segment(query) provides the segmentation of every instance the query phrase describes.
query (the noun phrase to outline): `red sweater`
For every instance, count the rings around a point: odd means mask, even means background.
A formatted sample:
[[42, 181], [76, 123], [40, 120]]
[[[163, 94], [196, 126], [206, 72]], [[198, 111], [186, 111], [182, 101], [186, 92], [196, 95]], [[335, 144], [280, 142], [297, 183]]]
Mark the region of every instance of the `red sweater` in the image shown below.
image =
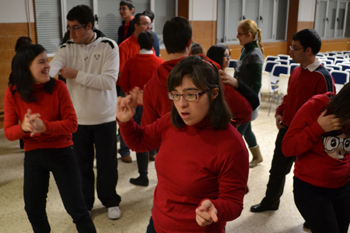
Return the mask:
[[[197, 125], [176, 128], [172, 125], [169, 112], [152, 124], [145, 127], [140, 127], [132, 120], [124, 124], [119, 124], [122, 136], [130, 149], [137, 151], [150, 151], [160, 147], [155, 164], [157, 172], [158, 183], [154, 195], [154, 206], [152, 212], [155, 228], [158, 233], [181, 232], [223, 232], [226, 222], [238, 218], [243, 208], [243, 198], [245, 193], [248, 174], [248, 152], [241, 136], [230, 123], [226, 129], [214, 131], [212, 127], [207, 125], [204, 120]], [[195, 210], [204, 199], [210, 199], [218, 211], [219, 222], [203, 227], [199, 226], [195, 219]]]
[[142, 91], [145, 84], [153, 77], [157, 67], [164, 63], [164, 60], [158, 57], [154, 54], [139, 54], [129, 59], [125, 64], [123, 72], [118, 80], [118, 84], [126, 94], [134, 87], [139, 87]]
[[[37, 101], [28, 103], [22, 100], [18, 92], [13, 93], [10, 91], [16, 89], [16, 86], [8, 87], [5, 94], [4, 108], [5, 112], [4, 125], [5, 137], [9, 140], [13, 141], [22, 138], [24, 142], [24, 147], [25, 151], [35, 150], [41, 148], [65, 148], [63, 147], [73, 146], [72, 135], [77, 129], [77, 117], [66, 86], [62, 81], [55, 80], [55, 85], [52, 94], [50, 94], [41, 90], [44, 84], [36, 84], [35, 87], [34, 94], [37, 98]], [[27, 112], [27, 109], [31, 109], [33, 113], [40, 113], [42, 119], [46, 127], [46, 133], [35, 134], [32, 138], [29, 133], [25, 133], [21, 130], [21, 126], [18, 122], [23, 120], [24, 116]]]
[[[138, 39], [133, 35], [131, 35], [131, 36], [124, 40], [119, 46], [119, 52], [120, 62], [119, 71], [120, 73], [123, 72], [124, 67], [127, 61], [131, 58], [135, 56], [139, 53], [140, 49], [140, 47], [138, 43]], [[152, 47], [152, 49], [154, 53], [154, 49]]]
[[296, 113], [302, 105], [310, 99], [313, 95], [322, 94], [330, 91], [335, 93], [334, 81], [332, 77], [326, 69], [321, 65], [314, 71], [311, 73], [308, 69], [304, 69], [300, 67], [296, 67], [291, 74], [289, 79], [287, 92], [288, 94], [284, 96], [283, 101], [276, 111], [276, 115], [281, 115], [283, 124], [288, 127]]
[[[143, 114], [141, 124], [143, 126], [147, 125], [152, 123], [165, 114], [171, 111], [172, 104], [172, 100], [168, 99], [168, 95], [167, 80], [170, 72], [184, 57], [168, 61], [165, 62], [157, 68], [156, 72], [154, 77], [149, 80], [146, 85], [143, 92]], [[226, 101], [232, 113], [237, 124], [244, 124], [249, 122], [251, 118], [252, 109], [250, 103], [240, 94], [235, 89], [228, 85], [224, 85], [224, 92]]]
[[326, 136], [325, 132], [317, 122], [319, 116], [328, 104], [330, 100], [329, 97], [334, 94], [330, 93], [317, 95], [312, 98], [302, 106], [295, 116], [286, 134], [282, 143], [282, 150], [285, 156], [297, 156], [294, 168], [294, 175], [301, 180], [315, 186], [326, 188], [339, 188], [349, 182], [350, 176], [350, 155], [346, 154], [343, 159], [336, 159], [329, 156], [324, 149], [322, 136]]

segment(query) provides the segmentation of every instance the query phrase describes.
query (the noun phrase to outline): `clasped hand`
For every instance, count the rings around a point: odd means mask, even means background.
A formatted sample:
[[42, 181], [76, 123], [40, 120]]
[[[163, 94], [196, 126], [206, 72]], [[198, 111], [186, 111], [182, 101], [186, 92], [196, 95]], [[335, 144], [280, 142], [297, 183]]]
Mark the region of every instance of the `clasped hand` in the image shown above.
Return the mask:
[[124, 123], [128, 122], [135, 115], [136, 105], [137, 107], [138, 98], [140, 94], [140, 90], [139, 88], [135, 88], [125, 97], [118, 97], [117, 104], [117, 118], [119, 122]]
[[32, 113], [31, 109], [28, 109], [26, 114], [24, 116], [21, 126], [22, 131], [26, 132], [30, 132], [30, 136], [34, 136], [37, 133], [42, 133], [46, 131], [46, 127], [42, 120], [40, 119], [41, 115], [38, 113]]

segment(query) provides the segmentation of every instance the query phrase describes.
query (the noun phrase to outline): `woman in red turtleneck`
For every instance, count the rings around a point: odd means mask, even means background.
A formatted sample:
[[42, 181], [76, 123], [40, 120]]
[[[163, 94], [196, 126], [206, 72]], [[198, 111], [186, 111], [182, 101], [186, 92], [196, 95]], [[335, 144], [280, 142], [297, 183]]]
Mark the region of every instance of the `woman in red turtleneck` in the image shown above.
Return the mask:
[[129, 147], [137, 151], [148, 151], [160, 147], [155, 164], [157, 172], [158, 182], [154, 195], [154, 206], [152, 212], [154, 227], [151, 231], [159, 233], [170, 232], [223, 232], [227, 221], [235, 220], [241, 214], [248, 175], [248, 154], [242, 138], [236, 129], [230, 124], [231, 114], [224, 99], [222, 86], [217, 69], [210, 62], [199, 56], [190, 56], [182, 60], [171, 72], [167, 81], [168, 85], [169, 97], [173, 102], [172, 110], [153, 123], [144, 127], [139, 126], [132, 120], [135, 110], [137, 93], [133, 93], [126, 97], [118, 100], [117, 115], [122, 136]]
[[77, 118], [67, 89], [64, 82], [50, 78], [48, 58], [45, 50], [42, 45], [34, 45], [22, 46], [13, 59], [12, 64], [12, 72], [10, 77], [9, 86], [6, 90], [4, 108], [5, 112], [4, 129], [6, 138], [12, 141], [22, 138], [24, 142], [25, 157], [24, 162], [24, 199], [26, 212], [34, 232], [50, 232], [50, 227], [46, 213], [46, 199], [49, 186], [49, 177], [51, 171], [54, 177], [66, 210], [72, 217], [78, 232], [91, 233], [97, 232], [95, 228], [83, 198], [79, 168], [73, 150], [72, 133], [77, 130]]

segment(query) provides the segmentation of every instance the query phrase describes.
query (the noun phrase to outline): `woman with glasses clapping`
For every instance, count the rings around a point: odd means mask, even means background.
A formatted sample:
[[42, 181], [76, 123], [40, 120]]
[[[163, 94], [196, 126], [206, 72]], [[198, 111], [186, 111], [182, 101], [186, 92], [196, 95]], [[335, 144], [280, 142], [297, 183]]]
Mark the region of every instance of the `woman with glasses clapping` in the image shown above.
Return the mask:
[[171, 72], [167, 81], [169, 94], [169, 98], [173, 101], [173, 106], [171, 111], [152, 124], [145, 127], [138, 126], [132, 119], [135, 112], [137, 93], [133, 92], [128, 97], [118, 99], [117, 117], [123, 138], [131, 149], [138, 151], [149, 151], [160, 147], [155, 164], [158, 180], [154, 195], [154, 206], [152, 212], [152, 216], [154, 224], [152, 232], [223, 232], [226, 222], [237, 218], [241, 214], [248, 175], [248, 154], [241, 136], [235, 128], [230, 124], [231, 114], [224, 99], [222, 86], [218, 72], [215, 66], [204, 58], [195, 55], [183, 59]]

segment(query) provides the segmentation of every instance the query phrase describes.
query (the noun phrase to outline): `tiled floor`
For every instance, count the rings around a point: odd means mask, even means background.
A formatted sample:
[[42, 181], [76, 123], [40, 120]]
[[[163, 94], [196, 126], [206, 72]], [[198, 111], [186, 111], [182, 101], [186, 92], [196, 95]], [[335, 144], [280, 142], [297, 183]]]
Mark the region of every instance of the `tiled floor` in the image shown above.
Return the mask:
[[[227, 224], [226, 233], [299, 233], [310, 232], [302, 228], [303, 220], [294, 204], [292, 190], [292, 174], [288, 175], [284, 192], [279, 210], [262, 213], [251, 213], [249, 209], [251, 205], [259, 203], [264, 196], [277, 132], [274, 121], [274, 111], [276, 106], [272, 105], [272, 113], [268, 117], [268, 102], [262, 102], [258, 118], [253, 123], [253, 128], [265, 160], [258, 166], [250, 170], [248, 183], [250, 191], [246, 196], [244, 202], [244, 210], [239, 218]], [[138, 176], [134, 153], [132, 153], [134, 162], [130, 164], [119, 162], [119, 179], [117, 191], [122, 198], [120, 207], [122, 211], [121, 219], [113, 221], [108, 219], [106, 210], [97, 199], [92, 214], [98, 232], [109, 233], [140, 233], [145, 231], [151, 213], [153, 192], [157, 182], [153, 161], [149, 163], [149, 171], [150, 185], [146, 187], [138, 187], [129, 183], [129, 178]], [[1, 129], [0, 134], [0, 233], [21, 233], [32, 232], [31, 227], [24, 210], [22, 191], [23, 179], [23, 152], [19, 149], [17, 141], [11, 143], [5, 139]], [[70, 217], [64, 209], [53, 178], [51, 178], [47, 204], [47, 212], [53, 233], [67, 233], [76, 232], [75, 227]]]

